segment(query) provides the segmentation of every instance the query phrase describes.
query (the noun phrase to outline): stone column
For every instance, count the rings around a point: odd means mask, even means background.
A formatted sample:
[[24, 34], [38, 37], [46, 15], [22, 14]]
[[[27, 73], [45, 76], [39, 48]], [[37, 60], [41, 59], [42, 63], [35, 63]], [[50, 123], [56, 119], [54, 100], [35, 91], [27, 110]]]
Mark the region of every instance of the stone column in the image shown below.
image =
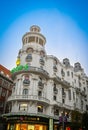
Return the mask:
[[53, 130], [53, 119], [50, 118], [49, 121], [49, 130]]

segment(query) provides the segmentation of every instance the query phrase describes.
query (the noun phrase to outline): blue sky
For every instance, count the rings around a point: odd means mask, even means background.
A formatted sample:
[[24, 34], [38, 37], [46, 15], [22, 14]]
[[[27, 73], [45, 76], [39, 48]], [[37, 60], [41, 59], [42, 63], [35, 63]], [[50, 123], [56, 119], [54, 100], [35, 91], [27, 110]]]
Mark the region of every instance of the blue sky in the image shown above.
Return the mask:
[[69, 58], [71, 65], [75, 65], [73, 64], [79, 61], [87, 74], [88, 76], [88, 60], [87, 56], [88, 46], [88, 1], [86, 0], [13, 0], [15, 1], [9, 0], [3, 0], [1, 1], [0, 2], [0, 64], [1, 64], [5, 66], [9, 69], [11, 69], [16, 66], [15, 62], [18, 54], [19, 49], [21, 49], [22, 45], [22, 35], [29, 31], [30, 26], [35, 24], [36, 25], [40, 26], [41, 30], [41, 33], [45, 36], [47, 41], [46, 44], [45, 49], [46, 47], [47, 54], [56, 56], [61, 62], [65, 57]]

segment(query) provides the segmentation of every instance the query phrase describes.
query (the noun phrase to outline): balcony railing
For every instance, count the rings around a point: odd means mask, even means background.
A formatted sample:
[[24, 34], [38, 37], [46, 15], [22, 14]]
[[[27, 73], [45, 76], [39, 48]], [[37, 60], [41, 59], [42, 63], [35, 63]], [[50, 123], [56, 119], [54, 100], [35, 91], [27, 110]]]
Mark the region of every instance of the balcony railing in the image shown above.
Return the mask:
[[71, 109], [71, 106], [66, 104], [64, 104], [61, 106], [67, 109]]
[[49, 75], [49, 73], [45, 70], [37, 67], [29, 66], [29, 71], [32, 72], [42, 73], [44, 75], [48, 77]]
[[62, 79], [58, 76], [56, 74], [53, 78], [55, 81], [60, 83], [66, 87], [67, 88], [71, 87], [71, 86], [69, 82], [65, 80], [60, 80]]
[[70, 87], [70, 83], [65, 80], [63, 80], [63, 84], [68, 87]]
[[48, 78], [49, 77], [49, 73], [45, 70], [37, 67], [29, 66], [28, 65], [28, 70], [20, 70], [14, 73], [13, 72], [13, 77], [18, 74], [20, 73], [27, 72], [39, 73], [43, 75]]
[[80, 88], [75, 88], [77, 93], [81, 92]]
[[61, 78], [59, 76], [55, 75], [53, 78], [55, 81], [61, 83]]
[[74, 108], [70, 105], [64, 104], [60, 102], [56, 101], [55, 102], [54, 100], [53, 105], [57, 105], [59, 107], [64, 108], [70, 110], [72, 110]]
[[30, 84], [30, 81], [25, 79], [23, 82], [23, 86], [24, 85], [26, 86]]
[[26, 100], [30, 101], [28, 100], [37, 101], [44, 102], [48, 104], [51, 102], [46, 98], [41, 96], [33, 95], [13, 95], [9, 97], [7, 101], [18, 100]]
[[54, 101], [50, 104], [55, 105], [59, 107], [62, 107], [62, 103], [57, 101]]

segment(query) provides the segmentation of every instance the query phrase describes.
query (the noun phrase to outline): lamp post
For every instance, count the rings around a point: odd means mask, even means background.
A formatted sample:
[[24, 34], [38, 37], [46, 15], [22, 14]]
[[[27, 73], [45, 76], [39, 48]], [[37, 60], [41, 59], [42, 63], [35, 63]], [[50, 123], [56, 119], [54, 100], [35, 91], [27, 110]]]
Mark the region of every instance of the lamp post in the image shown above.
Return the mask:
[[64, 130], [64, 116], [63, 115], [59, 117], [59, 122], [62, 123], [62, 130]]
[[62, 123], [62, 130], [65, 130], [65, 123], [67, 122], [67, 118], [65, 114], [63, 113], [62, 112], [62, 116], [59, 117], [59, 122]]
[[64, 130], [64, 115], [62, 115], [62, 124], [63, 130]]

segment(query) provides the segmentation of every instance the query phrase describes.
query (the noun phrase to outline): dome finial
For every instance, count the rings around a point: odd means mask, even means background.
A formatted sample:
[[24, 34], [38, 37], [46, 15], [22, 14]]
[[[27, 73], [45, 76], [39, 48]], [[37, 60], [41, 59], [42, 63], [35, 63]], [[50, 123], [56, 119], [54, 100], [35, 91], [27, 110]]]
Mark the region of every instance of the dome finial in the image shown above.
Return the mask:
[[30, 31], [33, 32], [40, 32], [40, 27], [36, 25], [34, 25], [30, 27]]

